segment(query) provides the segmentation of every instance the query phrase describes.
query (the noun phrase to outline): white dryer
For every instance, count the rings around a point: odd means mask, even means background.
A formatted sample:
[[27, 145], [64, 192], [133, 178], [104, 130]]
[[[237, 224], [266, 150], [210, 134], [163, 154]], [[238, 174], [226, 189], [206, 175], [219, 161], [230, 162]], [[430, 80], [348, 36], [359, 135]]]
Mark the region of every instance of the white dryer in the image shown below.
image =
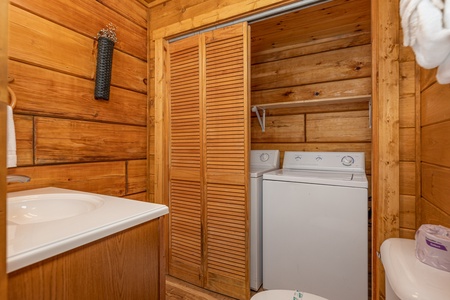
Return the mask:
[[251, 173], [251, 178], [250, 182], [251, 188], [250, 239], [251, 239], [250, 244], [250, 286], [252, 290], [258, 290], [262, 284], [262, 210], [263, 180], [263, 175], [265, 172], [272, 171], [279, 168], [279, 150], [252, 150], [250, 167]]
[[368, 184], [365, 173], [364, 153], [334, 152], [285, 152], [283, 169], [264, 174], [263, 195], [263, 289], [297, 289], [304, 292], [316, 294], [328, 299], [339, 300], [368, 300]]

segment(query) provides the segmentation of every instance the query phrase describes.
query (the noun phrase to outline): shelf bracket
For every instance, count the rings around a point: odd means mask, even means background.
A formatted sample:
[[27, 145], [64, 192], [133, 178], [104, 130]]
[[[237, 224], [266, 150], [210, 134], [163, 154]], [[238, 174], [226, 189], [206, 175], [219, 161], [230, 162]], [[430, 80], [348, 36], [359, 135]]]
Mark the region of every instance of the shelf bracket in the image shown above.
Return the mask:
[[263, 113], [262, 118], [261, 117], [259, 112], [259, 108], [257, 106], [253, 106], [252, 108], [252, 112], [255, 112], [257, 117], [263, 133], [264, 131], [265, 133], [265, 120], [266, 110], [263, 108], [261, 109]]

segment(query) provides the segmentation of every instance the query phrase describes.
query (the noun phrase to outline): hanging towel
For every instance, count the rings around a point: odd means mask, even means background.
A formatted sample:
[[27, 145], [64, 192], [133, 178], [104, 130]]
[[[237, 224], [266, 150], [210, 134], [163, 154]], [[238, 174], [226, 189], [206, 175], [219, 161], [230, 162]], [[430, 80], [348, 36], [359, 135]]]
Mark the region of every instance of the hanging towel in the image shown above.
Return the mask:
[[444, 24], [450, 24], [450, 20], [444, 20], [444, 17], [450, 14], [447, 10], [444, 12], [444, 2], [441, 0], [401, 0], [400, 7], [400, 13], [402, 20], [402, 26], [404, 33], [404, 45], [412, 47], [415, 53], [418, 64], [427, 69], [431, 69], [439, 66], [447, 57], [450, 53], [450, 29], [445, 27]]
[[438, 83], [443, 84], [449, 84], [450, 82], [450, 53], [445, 60], [444, 61], [444, 62], [439, 65], [436, 76]]
[[[439, 65], [436, 76], [438, 83], [443, 84], [449, 84], [450, 82], [450, 53], [443, 62]], [[444, 27], [446, 28], [450, 28], [450, 1], [448, 0], [445, 3], [443, 14], [444, 23]]]
[[17, 165], [16, 144], [15, 125], [14, 127], [13, 111], [12, 107], [8, 105], [7, 108], [7, 120], [6, 118], [7, 124], [7, 167], [9, 168], [18, 166]]

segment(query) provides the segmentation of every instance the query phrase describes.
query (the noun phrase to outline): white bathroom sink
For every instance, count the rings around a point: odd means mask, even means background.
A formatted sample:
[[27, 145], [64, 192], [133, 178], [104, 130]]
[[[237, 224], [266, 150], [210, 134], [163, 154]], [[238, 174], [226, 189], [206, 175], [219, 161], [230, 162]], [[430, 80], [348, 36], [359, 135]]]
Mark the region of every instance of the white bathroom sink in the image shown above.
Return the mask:
[[104, 201], [103, 199], [94, 195], [62, 193], [46, 193], [42, 194], [8, 197], [7, 212], [7, 220], [21, 225], [53, 221], [72, 217], [87, 213], [96, 209], [103, 205]]
[[105, 195], [52, 187], [47, 187], [7, 193], [7, 269], [8, 273], [59, 254], [119, 232], [140, 224], [156, 219], [168, 213], [168, 207], [164, 205]]

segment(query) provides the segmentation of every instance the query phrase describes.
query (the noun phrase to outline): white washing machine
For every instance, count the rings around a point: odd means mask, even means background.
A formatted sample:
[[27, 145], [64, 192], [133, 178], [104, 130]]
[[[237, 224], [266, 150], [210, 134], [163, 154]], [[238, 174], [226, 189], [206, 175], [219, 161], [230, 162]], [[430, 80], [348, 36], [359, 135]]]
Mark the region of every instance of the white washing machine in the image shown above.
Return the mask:
[[262, 213], [263, 175], [266, 172], [279, 169], [279, 150], [251, 150], [251, 163], [250, 161], [251, 178], [250, 182], [251, 188], [251, 204], [250, 227], [250, 251], [250, 286], [252, 290], [258, 290], [262, 284]]
[[368, 299], [368, 184], [365, 172], [364, 153], [337, 152], [285, 152], [283, 169], [263, 174], [263, 285], [264, 289], [297, 289], [304, 292], [316, 294], [328, 299], [339, 300], [361, 300]]

